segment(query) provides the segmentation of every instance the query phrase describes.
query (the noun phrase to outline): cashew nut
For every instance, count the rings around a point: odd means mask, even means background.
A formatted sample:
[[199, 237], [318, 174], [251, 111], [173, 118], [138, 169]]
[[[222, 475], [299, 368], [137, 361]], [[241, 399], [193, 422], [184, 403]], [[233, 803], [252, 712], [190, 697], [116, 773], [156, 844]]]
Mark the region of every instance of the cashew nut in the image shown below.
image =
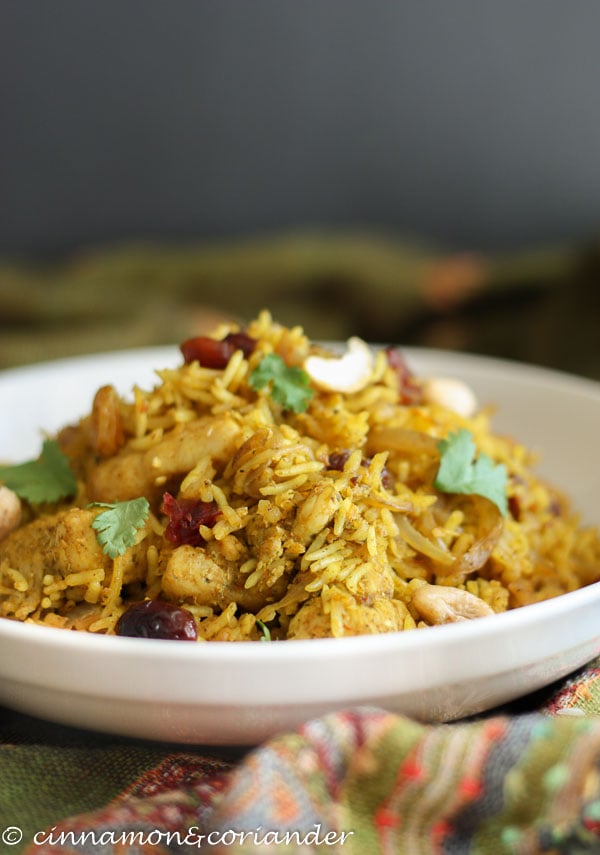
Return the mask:
[[422, 395], [425, 403], [436, 404], [446, 408], [465, 418], [469, 418], [473, 416], [477, 408], [477, 401], [474, 393], [470, 387], [461, 380], [443, 377], [434, 377], [423, 380]]
[[4, 486], [0, 486], [0, 541], [18, 526], [21, 520], [21, 503], [19, 497], [11, 490]]
[[353, 337], [348, 340], [348, 350], [340, 357], [334, 356], [326, 358], [314, 355], [308, 356], [304, 363], [304, 368], [315, 385], [322, 390], [349, 393], [357, 392], [365, 388], [371, 378], [374, 362], [373, 353], [367, 344], [358, 337]]
[[427, 622], [434, 625], [463, 621], [494, 614], [492, 608], [480, 598], [462, 589], [439, 585], [424, 584], [416, 589], [412, 598], [411, 603], [422, 618]]

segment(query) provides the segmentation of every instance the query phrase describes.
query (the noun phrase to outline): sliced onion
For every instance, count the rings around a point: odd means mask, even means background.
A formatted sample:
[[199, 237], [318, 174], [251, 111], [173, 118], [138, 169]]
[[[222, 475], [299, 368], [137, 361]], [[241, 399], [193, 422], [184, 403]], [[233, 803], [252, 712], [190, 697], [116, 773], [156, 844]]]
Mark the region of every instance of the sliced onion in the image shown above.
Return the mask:
[[456, 556], [438, 542], [434, 542], [420, 532], [403, 516], [395, 516], [395, 522], [403, 539], [416, 551], [428, 557], [435, 565], [434, 569], [439, 576], [456, 576], [464, 578], [480, 569], [489, 558], [501, 535], [503, 528], [503, 518], [495, 504], [482, 496], [472, 495], [464, 498], [472, 507], [471, 512], [477, 521], [477, 536], [470, 548], [462, 555]]
[[476, 495], [470, 495], [469, 501], [473, 508], [473, 513], [477, 521], [477, 537], [469, 549], [462, 555], [457, 558], [454, 572], [464, 577], [480, 569], [488, 560], [500, 537], [504, 526], [503, 517], [495, 504], [486, 498]]
[[[456, 562], [456, 558], [445, 548], [427, 538], [412, 525], [405, 516], [401, 516], [395, 517], [395, 522], [403, 539], [416, 551], [425, 555], [437, 563], [451, 569]], [[446, 572], [451, 572], [447, 568]]]
[[367, 443], [368, 452], [372, 453], [384, 451], [392, 451], [410, 455], [427, 454], [431, 456], [439, 457], [438, 440], [425, 433], [401, 427], [379, 425], [373, 427], [370, 432]]

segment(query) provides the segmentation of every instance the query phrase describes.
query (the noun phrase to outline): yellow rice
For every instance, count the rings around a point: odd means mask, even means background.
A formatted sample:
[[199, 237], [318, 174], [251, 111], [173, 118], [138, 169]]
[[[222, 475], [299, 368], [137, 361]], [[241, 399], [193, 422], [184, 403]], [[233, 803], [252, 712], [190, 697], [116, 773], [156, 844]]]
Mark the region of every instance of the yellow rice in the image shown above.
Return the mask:
[[[138, 534], [135, 570], [127, 556], [101, 561], [90, 553], [89, 566], [57, 569], [54, 545], [46, 548], [40, 591], [33, 591], [32, 573], [17, 565], [9, 546], [12, 534], [0, 546], [0, 614], [9, 618], [104, 633], [114, 633], [117, 620], [130, 603], [145, 598], [168, 599], [188, 609], [197, 621], [199, 640], [258, 640], [267, 630], [273, 640], [412, 630], [443, 621], [414, 605], [415, 592], [429, 585], [433, 604], [441, 587], [465, 591], [497, 612], [530, 604], [589, 584], [600, 577], [600, 541], [596, 529], [583, 527], [564, 498], [535, 474], [533, 455], [516, 441], [492, 433], [489, 412], [482, 411], [469, 418], [433, 403], [407, 403], [399, 393], [398, 378], [382, 349], [376, 353], [369, 381], [358, 392], [316, 391], [305, 413], [285, 411], [266, 389], [256, 392], [249, 384], [250, 374], [268, 352], [280, 355], [287, 365], [302, 366], [308, 355], [319, 350], [300, 329], [280, 326], [264, 311], [245, 331], [258, 343], [248, 358], [238, 349], [223, 369], [205, 368], [196, 361], [157, 371], [159, 381], [153, 389], [134, 388], [132, 397], [118, 400], [118, 416], [124, 429], [124, 443], [114, 454], [145, 455], [156, 474], [152, 486], [189, 500], [216, 503], [219, 513], [214, 525], [201, 525], [202, 544], [185, 549], [165, 539], [166, 517], [155, 500], [148, 524]], [[483, 563], [472, 572], [465, 571], [465, 559], [484, 538], [492, 518], [487, 499], [442, 495], [432, 486], [439, 460], [438, 441], [463, 428], [471, 432], [478, 451], [507, 467], [509, 511]], [[168, 475], [160, 452], [173, 430], [191, 431], [201, 417], [230, 417], [237, 433], [233, 453], [219, 463], [200, 448], [187, 470]], [[73, 503], [27, 509], [22, 530], [35, 523], [55, 532], [69, 509], [84, 509], [91, 497], [83, 459], [91, 466], [89, 447], [82, 440], [79, 493]], [[207, 598], [208, 582], [194, 589], [196, 560], [228, 577], [214, 600]], [[177, 551], [191, 560], [178, 577], [173, 568]], [[80, 438], [90, 436], [90, 418], [74, 428]], [[221, 339], [236, 327], [215, 329], [214, 339]], [[28, 561], [35, 562], [36, 543], [33, 539]], [[335, 454], [342, 456], [343, 465], [331, 466]], [[394, 437], [388, 448], [376, 437]], [[459, 609], [450, 619], [464, 618]]]

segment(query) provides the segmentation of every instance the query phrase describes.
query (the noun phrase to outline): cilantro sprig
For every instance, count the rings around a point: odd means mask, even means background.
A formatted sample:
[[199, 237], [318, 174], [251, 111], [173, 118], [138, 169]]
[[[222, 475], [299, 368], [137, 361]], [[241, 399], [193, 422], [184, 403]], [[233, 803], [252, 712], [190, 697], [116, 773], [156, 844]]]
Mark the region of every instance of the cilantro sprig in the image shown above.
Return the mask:
[[502, 515], [506, 516], [508, 508], [507, 495], [507, 471], [503, 464], [495, 464], [490, 457], [481, 452], [475, 460], [476, 447], [471, 433], [467, 429], [462, 429], [437, 443], [441, 458], [434, 486], [439, 490], [446, 493], [475, 494], [487, 498], [497, 506]]
[[77, 482], [74, 474], [70, 467], [68, 458], [63, 453], [55, 440], [45, 439], [39, 458], [19, 464], [8, 466], [0, 466], [0, 482], [13, 491], [21, 498], [35, 504], [55, 502], [73, 495], [77, 492]]
[[256, 392], [271, 384], [271, 397], [286, 409], [299, 413], [306, 410], [310, 401], [314, 394], [314, 390], [310, 386], [310, 379], [305, 370], [295, 366], [287, 366], [281, 357], [272, 353], [265, 356], [249, 376], [249, 384]]
[[127, 549], [135, 544], [138, 530], [142, 528], [148, 518], [150, 507], [146, 498], [140, 497], [135, 499], [111, 503], [95, 502], [88, 505], [88, 507], [99, 507], [107, 509], [97, 515], [91, 524], [97, 533], [97, 541], [103, 548], [103, 552], [113, 559], [125, 553]]

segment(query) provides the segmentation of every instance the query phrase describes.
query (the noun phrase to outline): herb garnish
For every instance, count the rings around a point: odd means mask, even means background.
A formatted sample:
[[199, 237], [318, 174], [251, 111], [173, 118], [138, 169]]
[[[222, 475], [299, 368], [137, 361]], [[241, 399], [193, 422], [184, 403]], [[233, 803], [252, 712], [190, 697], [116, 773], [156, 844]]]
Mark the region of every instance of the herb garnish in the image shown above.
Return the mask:
[[0, 482], [13, 491], [21, 498], [35, 504], [57, 501], [75, 494], [77, 490], [77, 482], [74, 474], [70, 467], [68, 458], [63, 453], [55, 440], [45, 439], [41, 453], [37, 459], [10, 466], [0, 466]]
[[96, 529], [98, 542], [103, 548], [103, 552], [113, 559], [125, 553], [127, 549], [135, 544], [138, 530], [142, 528], [148, 517], [150, 508], [148, 501], [143, 497], [112, 503], [95, 502], [88, 505], [88, 507], [101, 507], [106, 509], [97, 515], [92, 522], [92, 528]]
[[446, 493], [475, 494], [487, 498], [497, 506], [503, 516], [506, 516], [508, 507], [506, 490], [507, 486], [507, 471], [503, 464], [495, 464], [490, 457], [482, 453], [475, 459], [476, 448], [471, 434], [468, 430], [462, 429], [455, 433], [450, 433], [448, 437], [437, 444], [442, 458], [434, 484], [437, 489]]
[[272, 641], [270, 630], [268, 626], [262, 621], [257, 619], [256, 624], [260, 629], [263, 633], [260, 639], [261, 642], [268, 642]]
[[272, 353], [265, 356], [256, 368], [250, 373], [249, 384], [255, 390], [260, 390], [271, 383], [271, 394], [274, 400], [281, 404], [287, 409], [297, 413], [305, 411], [315, 391], [310, 387], [310, 379], [306, 371], [296, 366], [288, 367], [281, 357]]

